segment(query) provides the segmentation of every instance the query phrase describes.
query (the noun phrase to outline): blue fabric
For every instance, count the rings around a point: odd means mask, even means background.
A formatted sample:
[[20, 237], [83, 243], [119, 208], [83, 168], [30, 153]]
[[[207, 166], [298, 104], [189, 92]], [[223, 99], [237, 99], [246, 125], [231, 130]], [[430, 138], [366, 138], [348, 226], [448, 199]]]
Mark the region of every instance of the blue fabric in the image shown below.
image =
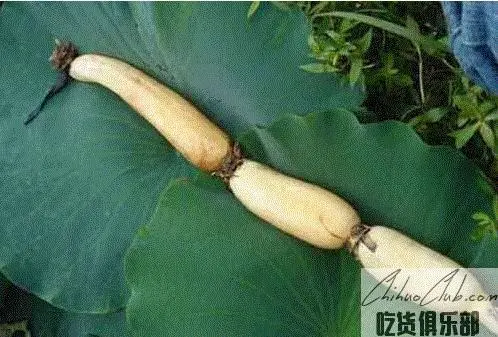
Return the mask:
[[447, 19], [450, 35], [450, 45], [456, 58], [467, 75], [476, 83], [494, 93], [498, 95], [498, 2], [494, 1], [484, 2], [445, 2], [441, 3]]

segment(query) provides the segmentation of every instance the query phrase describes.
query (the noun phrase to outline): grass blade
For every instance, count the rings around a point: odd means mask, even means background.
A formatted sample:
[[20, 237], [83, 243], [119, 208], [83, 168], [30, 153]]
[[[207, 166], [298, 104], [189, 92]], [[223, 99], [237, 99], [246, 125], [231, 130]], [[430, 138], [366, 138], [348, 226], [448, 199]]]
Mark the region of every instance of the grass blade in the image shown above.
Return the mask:
[[314, 17], [325, 16], [338, 17], [357, 21], [386, 31], [405, 38], [420, 46], [425, 50], [429, 52], [446, 52], [448, 51], [446, 46], [438, 41], [419, 34], [414, 30], [374, 17], [362, 14], [349, 12], [335, 11], [331, 12], [318, 14]]

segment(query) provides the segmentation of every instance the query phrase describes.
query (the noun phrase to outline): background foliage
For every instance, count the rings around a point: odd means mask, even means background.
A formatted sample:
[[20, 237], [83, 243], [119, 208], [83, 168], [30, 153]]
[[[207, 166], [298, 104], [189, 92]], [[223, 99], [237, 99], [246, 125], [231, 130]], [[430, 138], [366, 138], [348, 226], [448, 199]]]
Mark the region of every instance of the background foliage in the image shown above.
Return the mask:
[[312, 55], [317, 62], [301, 66], [306, 70], [313, 72], [329, 72], [340, 73], [347, 77], [350, 83], [359, 83], [365, 88], [367, 96], [364, 106], [369, 113], [364, 120], [380, 121], [394, 119], [409, 123], [427, 143], [435, 145], [453, 145], [479, 165], [496, 189], [498, 176], [497, 145], [496, 140], [498, 124], [498, 97], [487, 92], [469, 81], [450, 52], [448, 44], [448, 34], [440, 2], [304, 2], [296, 5], [306, 13], [314, 28], [309, 40]]
[[[119, 57], [141, 68], [186, 96], [211, 118], [241, 140], [246, 153], [285, 172], [333, 189], [353, 203], [368, 223], [391, 225], [468, 266], [493, 266], [497, 242], [489, 233], [496, 235], [496, 199], [490, 185], [496, 178], [496, 98], [471, 83], [459, 70], [446, 45], [444, 21], [438, 3], [301, 3], [293, 5], [251, 3], [229, 4], [181, 3], [32, 3], [3, 5], [0, 10], [0, 74], [7, 74], [0, 85], [0, 193], [8, 197], [0, 199], [0, 269], [9, 280], [0, 281], [0, 320], [27, 320], [35, 335], [122, 335], [126, 329], [123, 308], [129, 297], [123, 273], [123, 256], [139, 227], [127, 258], [127, 275], [132, 294], [126, 323], [135, 335], [182, 333], [197, 326], [213, 332], [230, 331], [244, 333], [264, 327], [271, 333], [332, 334], [358, 335], [357, 285], [359, 265], [344, 252], [326, 252], [310, 247], [271, 228], [243, 210], [223, 187], [206, 176], [176, 181], [179, 176], [193, 177], [197, 175], [158, 134], [114, 95], [94, 85], [75, 83], [51, 101], [29, 129], [21, 124], [31, 108], [35, 107], [55, 77], [46, 63], [55, 38], [71, 39], [85, 52], [100, 52]], [[426, 147], [409, 128], [414, 128], [426, 143], [456, 146], [482, 168], [484, 175], [458, 153], [445, 147]], [[351, 112], [335, 108], [349, 108], [364, 122], [397, 120], [407, 124], [393, 122], [360, 126]], [[254, 320], [241, 320], [243, 308], [256, 315]], [[283, 312], [300, 313], [300, 320], [290, 322]], [[254, 281], [248, 293], [248, 284], [232, 282], [239, 277]], [[262, 323], [259, 309], [267, 313], [269, 319]], [[309, 277], [306, 284], [298, 276], [301, 270]], [[270, 304], [277, 303], [286, 310], [275, 311]], [[181, 323], [190, 314], [192, 325]], [[288, 113], [308, 115], [304, 120]], [[151, 222], [146, 224], [161, 197]], [[362, 89], [367, 93], [361, 109]], [[109, 188], [101, 189], [103, 182], [111, 182]], [[205, 281], [221, 282], [218, 288]]]

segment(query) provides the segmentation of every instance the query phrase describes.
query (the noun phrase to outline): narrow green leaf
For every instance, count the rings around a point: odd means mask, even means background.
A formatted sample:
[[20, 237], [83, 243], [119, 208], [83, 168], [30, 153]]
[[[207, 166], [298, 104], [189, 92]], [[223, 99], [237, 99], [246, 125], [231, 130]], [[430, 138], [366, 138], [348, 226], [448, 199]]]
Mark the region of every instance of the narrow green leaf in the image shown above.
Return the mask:
[[413, 85], [413, 81], [409, 74], [400, 74], [397, 81], [401, 87], [410, 87]]
[[486, 115], [485, 120], [486, 121], [491, 121], [498, 120], [498, 109]]
[[477, 212], [472, 215], [472, 219], [473, 219], [477, 221], [483, 221], [492, 222], [488, 214], [481, 212]]
[[453, 97], [454, 105], [463, 110], [465, 110], [472, 111], [475, 116], [477, 116], [477, 110], [479, 110], [478, 101], [477, 102], [477, 97], [470, 92], [470, 89], [467, 89], [465, 94], [460, 95], [456, 95]]
[[469, 91], [477, 97], [479, 97], [483, 95], [485, 91], [484, 90], [483, 88], [477, 85], [472, 85]]
[[310, 14], [319, 13], [323, 11], [330, 3], [331, 2], [325, 1], [321, 1], [323, 2], [319, 2], [311, 8], [310, 13]]
[[361, 74], [362, 69], [363, 61], [361, 58], [357, 58], [352, 61], [351, 68], [349, 74], [349, 76], [350, 84], [353, 85], [356, 83], [359, 78]]
[[455, 138], [455, 145], [458, 149], [459, 148], [463, 147], [472, 137], [479, 128], [479, 123], [475, 123], [464, 128], [450, 133], [449, 135]]
[[419, 126], [421, 124], [423, 125], [425, 121], [424, 116], [423, 114], [416, 116], [412, 118], [408, 121], [408, 124], [414, 127]]
[[355, 20], [346, 20], [342, 20], [342, 21], [340, 25], [340, 31], [343, 33], [345, 33], [355, 27], [359, 24], [359, 22]]
[[369, 48], [370, 47], [373, 34], [373, 30], [371, 29], [369, 29], [367, 33], [364, 34], [361, 38], [356, 41], [356, 45], [362, 53], [366, 53]]
[[424, 113], [424, 117], [425, 116], [427, 121], [430, 122], [434, 123], [439, 121], [447, 114], [449, 110], [446, 108], [433, 108]]
[[449, 110], [447, 108], [443, 108], [439, 107], [440, 108], [434, 108], [429, 110], [424, 113], [414, 117], [408, 123], [413, 126], [415, 126], [421, 124], [434, 123], [439, 121], [446, 115]]
[[463, 127], [469, 120], [469, 118], [458, 117], [457, 120], [457, 126], [459, 127]]
[[479, 112], [484, 115], [486, 115], [492, 110], [496, 107], [494, 103], [490, 100], [485, 100], [478, 106]]
[[328, 64], [320, 63], [309, 63], [311, 64], [302, 65], [298, 68], [300, 68], [308, 72], [315, 73], [320, 73], [335, 72], [339, 71], [339, 69]]
[[445, 45], [446, 50], [450, 50], [450, 47], [449, 36], [447, 35], [442, 37], [436, 40], [443, 45], [444, 47]]
[[247, 18], [249, 19], [255, 14], [258, 9], [260, 5], [260, 1], [252, 1], [249, 7], [247, 14]]
[[487, 146], [491, 149], [495, 149], [495, 136], [493, 132], [493, 131], [488, 124], [484, 123], [482, 123], [479, 129], [479, 131], [483, 139]]
[[406, 28], [410, 31], [411, 31], [413, 35], [421, 35], [418, 23], [410, 16], [408, 16], [406, 22]]
[[487, 233], [491, 234], [494, 238], [498, 237], [498, 230], [496, 221], [494, 221], [486, 214], [482, 212], [478, 212], [473, 214], [472, 218], [478, 222], [478, 224], [474, 229], [471, 235], [471, 239], [478, 241], [482, 240]]
[[313, 35], [311, 33], [308, 37], [307, 42], [310, 49], [311, 49], [312, 53], [316, 54], [320, 52], [320, 46]]
[[344, 42], [344, 35], [341, 34], [333, 30], [328, 30], [324, 33], [328, 36], [333, 40], [335, 41], [339, 41]]
[[494, 238], [498, 238], [498, 224], [497, 220], [498, 210], [498, 195], [495, 194], [493, 201], [493, 205], [494, 215], [495, 219], [483, 212], [477, 212], [472, 215], [472, 219], [474, 219], [478, 224], [474, 229], [471, 235], [471, 239], [478, 241], [482, 240], [487, 233], [491, 234]]
[[430, 52], [434, 51], [439, 52], [447, 52], [447, 47], [438, 41], [430, 37], [415, 33], [405, 27], [371, 16], [355, 13], [348, 12], [334, 11], [335, 12], [323, 13], [322, 16], [340, 17], [357, 21], [382, 29], [391, 33], [408, 39], [414, 43], [419, 45], [425, 50]]
[[476, 221], [480, 227], [485, 228], [490, 226], [490, 224], [494, 224], [488, 220], [478, 220], [480, 221]]
[[461, 117], [468, 118], [473, 118], [475, 119], [480, 117], [479, 108], [477, 104], [470, 95], [454, 95], [453, 98], [453, 102], [456, 107], [460, 110], [458, 114], [460, 118]]

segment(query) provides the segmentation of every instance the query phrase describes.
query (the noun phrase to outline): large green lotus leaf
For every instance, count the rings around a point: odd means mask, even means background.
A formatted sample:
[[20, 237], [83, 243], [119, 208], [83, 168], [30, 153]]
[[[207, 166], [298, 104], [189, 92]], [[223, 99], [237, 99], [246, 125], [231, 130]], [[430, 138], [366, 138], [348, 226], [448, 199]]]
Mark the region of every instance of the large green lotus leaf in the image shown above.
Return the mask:
[[[165, 190], [150, 223], [139, 231], [126, 259], [126, 272], [132, 291], [127, 314], [130, 330], [137, 336], [359, 336], [360, 292], [360, 265], [345, 251], [328, 251], [314, 248], [281, 232], [249, 213], [224, 187], [208, 178], [201, 177], [196, 180], [178, 180]], [[255, 129], [240, 138], [246, 154], [290, 174], [323, 186], [343, 196], [356, 207], [364, 221], [372, 225], [384, 225], [395, 228], [467, 266], [482, 267], [496, 267], [497, 241], [490, 237], [477, 244], [469, 238], [473, 227], [472, 213], [478, 210], [490, 211], [491, 195], [477, 186], [482, 179], [477, 169], [466, 159], [450, 148], [425, 146], [409, 127], [400, 123], [360, 125], [350, 112], [339, 110], [330, 113], [312, 114], [306, 117], [288, 116], [266, 129]]]
[[185, 94], [207, 114], [232, 133], [243, 130], [252, 125], [267, 124], [284, 112], [300, 114], [336, 107], [358, 107], [363, 97], [357, 89], [345, 87], [329, 74], [310, 74], [297, 68], [301, 65], [309, 62], [307, 44], [309, 26], [301, 12], [281, 12], [268, 3], [249, 20], [245, 19], [249, 3], [224, 4], [203, 2], [194, 4], [177, 2], [173, 4], [164, 5], [151, 2], [133, 7], [141, 37], [148, 42], [149, 52], [158, 62], [162, 61], [159, 71], [166, 74], [165, 80]]
[[124, 310], [115, 313], [105, 314], [85, 314], [71, 313], [55, 307], [27, 292], [13, 285], [0, 275], [0, 324], [7, 322], [11, 323], [16, 322], [27, 322], [28, 328], [33, 337], [65, 337], [69, 336], [82, 337], [124, 337], [126, 333], [125, 313]]
[[99, 52], [116, 56], [137, 65], [190, 98], [215, 120], [232, 133], [257, 123], [265, 123], [287, 110], [299, 109], [303, 111], [336, 106], [356, 106], [362, 98], [354, 89], [343, 87], [332, 77], [317, 78], [300, 70], [297, 65], [306, 62], [308, 26], [302, 13], [280, 11], [266, 4], [250, 22], [246, 20], [247, 3], [194, 3], [30, 3], [4, 3], [0, 13], [0, 193], [0, 268], [11, 280], [56, 306], [84, 312], [107, 312], [123, 306], [128, 296], [122, 269], [122, 258], [136, 228], [148, 220], [160, 192], [172, 178], [191, 174], [192, 170], [153, 129], [113, 94], [93, 84], [73, 83], [49, 102], [37, 119], [27, 126], [22, 124], [30, 111], [37, 105], [56, 77], [47, 60], [56, 38], [71, 40], [84, 52]]

